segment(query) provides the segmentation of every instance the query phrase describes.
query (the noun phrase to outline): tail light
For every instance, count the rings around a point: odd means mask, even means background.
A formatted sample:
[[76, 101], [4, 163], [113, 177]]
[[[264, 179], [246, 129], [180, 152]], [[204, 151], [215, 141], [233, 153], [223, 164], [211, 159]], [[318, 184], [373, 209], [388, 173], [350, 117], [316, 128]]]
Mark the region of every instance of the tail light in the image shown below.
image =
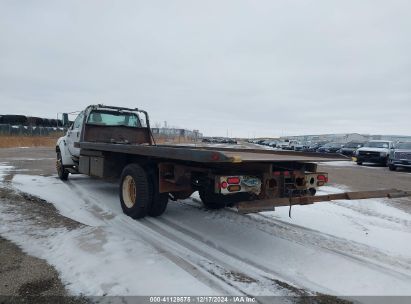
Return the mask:
[[228, 190], [229, 192], [233, 192], [240, 191], [241, 190], [241, 186], [239, 185], [231, 185], [229, 187], [228, 185]]
[[230, 184], [239, 184], [240, 182], [240, 178], [238, 177], [228, 177], [227, 179], [227, 183]]
[[317, 178], [317, 184], [318, 186], [322, 186], [326, 183], [328, 182], [328, 177], [325, 175], [318, 175]]

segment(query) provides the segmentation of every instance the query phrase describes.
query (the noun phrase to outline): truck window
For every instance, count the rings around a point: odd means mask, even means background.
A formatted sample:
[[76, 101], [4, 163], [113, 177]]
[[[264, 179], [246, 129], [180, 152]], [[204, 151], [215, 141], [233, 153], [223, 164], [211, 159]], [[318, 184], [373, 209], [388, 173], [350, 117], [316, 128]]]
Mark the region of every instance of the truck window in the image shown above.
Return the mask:
[[82, 111], [77, 117], [74, 122], [73, 125], [73, 129], [80, 129], [82, 125], [84, 117], [84, 113]]
[[103, 111], [92, 111], [89, 116], [87, 123], [89, 124], [109, 126], [118, 126], [137, 127], [141, 127], [141, 123], [136, 113], [115, 112]]

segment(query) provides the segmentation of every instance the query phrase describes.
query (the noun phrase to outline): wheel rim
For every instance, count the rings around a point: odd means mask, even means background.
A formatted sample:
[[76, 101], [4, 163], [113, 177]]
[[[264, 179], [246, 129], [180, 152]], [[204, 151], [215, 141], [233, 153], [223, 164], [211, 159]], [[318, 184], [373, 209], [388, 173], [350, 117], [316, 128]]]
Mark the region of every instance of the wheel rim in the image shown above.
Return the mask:
[[136, 187], [134, 179], [132, 176], [128, 175], [123, 179], [122, 188], [123, 201], [127, 208], [131, 208], [135, 205], [136, 197]]

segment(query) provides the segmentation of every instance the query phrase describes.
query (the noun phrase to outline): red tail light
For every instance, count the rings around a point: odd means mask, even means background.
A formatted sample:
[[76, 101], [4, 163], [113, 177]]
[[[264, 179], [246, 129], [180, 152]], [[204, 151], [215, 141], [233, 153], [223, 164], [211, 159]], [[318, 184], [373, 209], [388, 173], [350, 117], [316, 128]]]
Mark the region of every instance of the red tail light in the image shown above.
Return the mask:
[[320, 182], [327, 183], [328, 181], [328, 177], [324, 175], [318, 175], [317, 178], [318, 182]]
[[226, 189], [228, 185], [227, 182], [226, 183], [225, 181], [221, 183], [220, 186], [221, 188]]
[[227, 180], [228, 184], [239, 184], [240, 182], [240, 178], [238, 177], [228, 177]]

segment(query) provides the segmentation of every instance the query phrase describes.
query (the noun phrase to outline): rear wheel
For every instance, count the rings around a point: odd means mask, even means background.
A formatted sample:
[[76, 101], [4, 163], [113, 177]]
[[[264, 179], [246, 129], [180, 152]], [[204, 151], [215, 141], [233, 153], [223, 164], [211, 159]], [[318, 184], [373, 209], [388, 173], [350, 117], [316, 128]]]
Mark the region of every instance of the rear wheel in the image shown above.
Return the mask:
[[356, 164], [361, 166], [363, 163], [360, 161], [355, 162], [358, 163]]
[[390, 171], [396, 171], [396, 166], [390, 164], [389, 166], [388, 166]]
[[131, 217], [135, 219], [143, 218], [147, 213], [150, 207], [151, 199], [151, 190], [150, 181], [145, 170], [141, 166], [137, 164], [130, 164], [125, 167], [121, 175], [119, 193], [120, 191], [120, 200], [122, 209], [124, 213]]
[[60, 179], [64, 181], [66, 181], [68, 180], [69, 172], [65, 169], [63, 165], [62, 160], [61, 152], [59, 150], [57, 153], [56, 167], [57, 173]]
[[220, 209], [226, 207], [227, 203], [224, 195], [214, 193], [209, 189], [205, 190], [201, 190], [199, 191], [200, 197], [204, 205], [207, 209]]
[[150, 174], [151, 186], [150, 192], [151, 194], [151, 203], [147, 213], [148, 213], [149, 216], [156, 217], [162, 215], [165, 211], [167, 207], [168, 201], [168, 193], [159, 193], [158, 177], [157, 174], [152, 173], [154, 174]]

